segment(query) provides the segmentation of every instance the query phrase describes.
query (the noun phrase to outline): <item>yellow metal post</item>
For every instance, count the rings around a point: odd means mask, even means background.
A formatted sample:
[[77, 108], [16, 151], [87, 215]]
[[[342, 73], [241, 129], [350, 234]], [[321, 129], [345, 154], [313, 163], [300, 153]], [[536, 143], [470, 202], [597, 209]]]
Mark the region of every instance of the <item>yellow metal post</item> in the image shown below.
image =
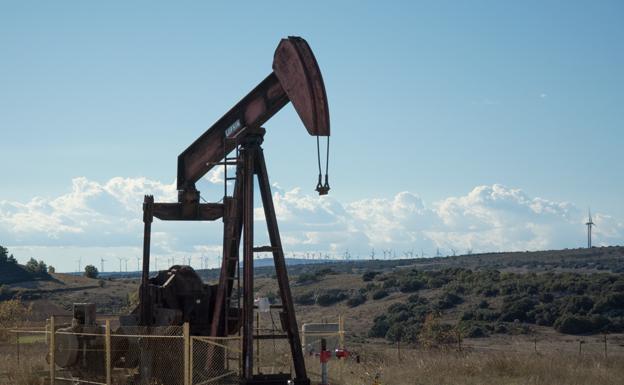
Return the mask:
[[49, 349], [50, 365], [49, 369], [50, 375], [50, 384], [53, 385], [55, 384], [55, 321], [54, 316], [50, 316], [50, 344]]
[[191, 373], [190, 374], [191, 369], [190, 364], [190, 332], [189, 323], [185, 322], [183, 325], [183, 329], [184, 351], [184, 385], [191, 385], [190, 379]]
[[344, 328], [344, 319], [342, 315], [339, 315], [339, 338], [340, 348], [343, 349], [345, 348], [345, 344], [344, 339], [345, 335]]
[[106, 378], [106, 385], [112, 385], [111, 378], [112, 363], [111, 360], [111, 338], [110, 321], [108, 318], [105, 322], [105, 356]]

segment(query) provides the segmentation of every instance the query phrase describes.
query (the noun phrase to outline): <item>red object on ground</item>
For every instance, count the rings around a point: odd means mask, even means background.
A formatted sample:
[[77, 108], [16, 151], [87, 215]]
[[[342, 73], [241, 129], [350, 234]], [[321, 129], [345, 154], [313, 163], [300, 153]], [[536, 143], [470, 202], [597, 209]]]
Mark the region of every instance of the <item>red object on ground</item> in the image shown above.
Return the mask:
[[349, 351], [345, 349], [336, 349], [335, 352], [335, 356], [339, 359], [347, 358], [349, 355]]

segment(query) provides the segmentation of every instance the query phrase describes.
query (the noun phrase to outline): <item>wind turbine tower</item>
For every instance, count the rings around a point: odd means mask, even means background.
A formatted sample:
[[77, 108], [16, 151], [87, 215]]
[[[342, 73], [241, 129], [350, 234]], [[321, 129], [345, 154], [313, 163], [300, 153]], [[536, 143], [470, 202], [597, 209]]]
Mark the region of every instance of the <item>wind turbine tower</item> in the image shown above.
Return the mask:
[[591, 248], [592, 246], [592, 226], [596, 226], [595, 225], [592, 220], [591, 213], [591, 212], [588, 208], [588, 221], [585, 225], [587, 226], [587, 238], [588, 246], [586, 247]]
[[101, 268], [100, 272], [103, 273], [104, 271], [104, 262], [107, 261], [103, 258], [100, 259], [101, 264]]

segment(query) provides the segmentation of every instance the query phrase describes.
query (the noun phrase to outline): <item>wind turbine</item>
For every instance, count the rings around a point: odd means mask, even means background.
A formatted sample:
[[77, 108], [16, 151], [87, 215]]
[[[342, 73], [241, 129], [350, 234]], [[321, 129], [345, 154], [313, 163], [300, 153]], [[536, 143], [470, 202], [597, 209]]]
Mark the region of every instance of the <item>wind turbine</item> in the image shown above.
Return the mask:
[[140, 263], [141, 257], [137, 257], [139, 256], [135, 257], [137, 262], [137, 271], [141, 271], [140, 267]]
[[442, 256], [440, 252], [440, 250], [438, 247], [436, 250], [436, 257], [440, 257]]
[[123, 258], [121, 257], [117, 257], [119, 261], [119, 271], [121, 274], [122, 270], [122, 264]]
[[590, 209], [588, 209], [588, 222], [584, 223], [587, 227], [587, 236], [588, 246], [586, 247], [591, 248], [592, 246], [592, 226], [595, 226], [595, 223], [593, 223]]
[[101, 266], [101, 271], [99, 272], [103, 273], [104, 271], [104, 263], [106, 260], [102, 258], [100, 258]]
[[81, 271], [81, 265], [82, 257], [80, 257], [76, 260], [78, 263], [78, 268], [77, 272], [80, 273]]

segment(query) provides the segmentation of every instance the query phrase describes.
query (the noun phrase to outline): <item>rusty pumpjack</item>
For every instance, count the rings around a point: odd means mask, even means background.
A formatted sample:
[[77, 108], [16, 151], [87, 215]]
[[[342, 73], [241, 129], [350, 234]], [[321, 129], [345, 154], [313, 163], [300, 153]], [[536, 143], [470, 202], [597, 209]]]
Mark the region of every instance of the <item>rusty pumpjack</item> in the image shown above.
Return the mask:
[[[265, 131], [261, 126], [290, 101], [310, 134], [318, 137], [330, 135], [327, 99], [321, 74], [313, 54], [305, 40], [296, 36], [281, 40], [275, 52], [272, 73], [178, 156], [178, 203], [155, 203], [152, 196], [145, 196], [143, 207], [144, 233], [143, 260], [139, 304], [130, 314], [120, 317], [116, 335], [128, 335], [136, 327], [166, 327], [189, 323], [191, 335], [221, 337], [242, 332], [242, 370], [240, 382], [247, 384], [283, 385], [291, 381], [297, 385], [309, 385], [301, 345], [287, 273], [263, 151], [261, 145]], [[151, 225], [154, 219], [180, 221], [210, 221], [222, 218], [224, 226], [222, 264], [218, 285], [205, 284], [190, 266], [174, 266], [149, 277]], [[102, 327], [95, 322], [95, 304], [75, 304], [72, 323], [61, 328], [55, 348], [55, 363], [75, 375], [102, 378], [104, 369]], [[159, 383], [181, 385], [181, 358], [164, 354], [168, 346], [150, 339], [114, 338], [111, 360], [114, 367], [138, 368], [138, 373], [129, 380], [130, 384]], [[255, 252], [272, 252], [281, 300], [280, 318], [285, 335], [253, 335], [253, 269]], [[287, 374], [269, 375], [253, 374], [253, 338], [288, 338], [293, 361], [294, 379]], [[215, 166], [225, 166], [225, 185], [222, 203], [201, 203], [195, 183]], [[257, 177], [270, 239], [270, 246], [255, 247], [253, 211], [254, 175]], [[319, 154], [319, 177], [316, 190], [323, 195], [328, 193], [327, 170], [323, 185]], [[239, 254], [241, 235], [243, 242], [242, 304], [240, 300]], [[227, 175], [227, 166], [236, 166], [234, 178]], [[226, 184], [234, 180], [233, 192], [229, 196]], [[199, 365], [217, 365], [207, 360]]]
[[[162, 323], [162, 306], [157, 299], [162, 291], [165, 279], [149, 278], [151, 225], [154, 218], [178, 221], [210, 221], [222, 218], [224, 224], [222, 264], [218, 286], [204, 289], [206, 301], [190, 315], [189, 307], [197, 306], [198, 301], [189, 301], [182, 321], [191, 321], [191, 335], [225, 336], [237, 332], [242, 325], [242, 383], [285, 384], [290, 380], [299, 385], [310, 384], [306, 371], [285, 262], [264, 155], [261, 146], [265, 132], [262, 125], [291, 101], [310, 136], [330, 136], [330, 127], [327, 98], [321, 73], [313, 53], [305, 40], [296, 36], [281, 40], [274, 54], [273, 72], [179, 155], [177, 174], [178, 203], [156, 203], [152, 196], [146, 196], [143, 204], [144, 238], [142, 276], [137, 324], [147, 326]], [[254, 375], [253, 366], [253, 339], [263, 337], [253, 335], [254, 308], [253, 269], [255, 252], [270, 252], [273, 256], [282, 305], [280, 317], [290, 346], [295, 377]], [[200, 203], [200, 193], [194, 184], [215, 166], [225, 166], [225, 191], [222, 203]], [[254, 220], [253, 216], [254, 176], [257, 176], [270, 242], [269, 246], [254, 247]], [[233, 289], [238, 278], [241, 235], [243, 243], [243, 256], [242, 303], [233, 299], [240, 296]], [[317, 190], [322, 195], [327, 194], [329, 187], [326, 176], [322, 185], [320, 171]], [[227, 166], [236, 166], [236, 176], [228, 177]], [[227, 183], [234, 180], [233, 193], [228, 195]], [[179, 267], [173, 270], [181, 273], [185, 269]]]

